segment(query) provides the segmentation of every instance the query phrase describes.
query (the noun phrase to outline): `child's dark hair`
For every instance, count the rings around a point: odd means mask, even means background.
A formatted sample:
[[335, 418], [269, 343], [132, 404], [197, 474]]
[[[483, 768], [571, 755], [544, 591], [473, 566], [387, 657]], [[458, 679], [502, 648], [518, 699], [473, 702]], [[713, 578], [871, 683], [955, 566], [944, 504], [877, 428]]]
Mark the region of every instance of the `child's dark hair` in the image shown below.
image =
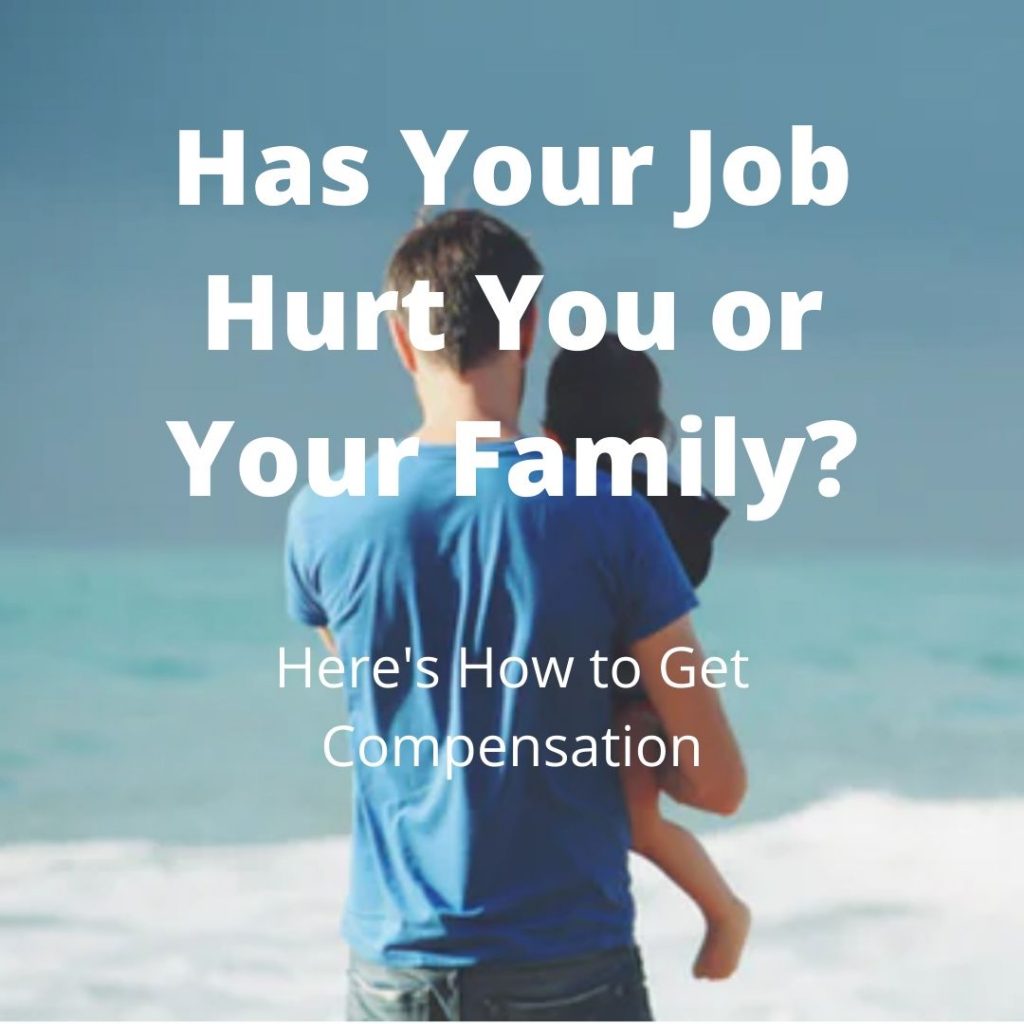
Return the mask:
[[661, 408], [661, 382], [657, 368], [648, 354], [623, 348], [616, 334], [609, 333], [592, 349], [580, 352], [560, 350], [552, 364], [547, 383], [544, 424], [563, 444], [568, 445], [580, 438], [619, 437], [630, 442], [644, 436], [662, 436], [668, 422]]

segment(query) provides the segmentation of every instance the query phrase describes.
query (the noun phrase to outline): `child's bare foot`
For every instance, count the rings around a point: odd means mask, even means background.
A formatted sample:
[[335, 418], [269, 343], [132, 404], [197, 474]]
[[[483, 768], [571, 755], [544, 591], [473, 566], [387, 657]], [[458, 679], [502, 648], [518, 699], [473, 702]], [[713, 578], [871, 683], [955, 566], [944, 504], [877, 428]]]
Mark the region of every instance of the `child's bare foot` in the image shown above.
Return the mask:
[[723, 915], [714, 919], [708, 918], [706, 936], [693, 966], [693, 975], [698, 979], [721, 980], [732, 975], [736, 969], [750, 929], [751, 915], [746, 905], [735, 897], [728, 911]]

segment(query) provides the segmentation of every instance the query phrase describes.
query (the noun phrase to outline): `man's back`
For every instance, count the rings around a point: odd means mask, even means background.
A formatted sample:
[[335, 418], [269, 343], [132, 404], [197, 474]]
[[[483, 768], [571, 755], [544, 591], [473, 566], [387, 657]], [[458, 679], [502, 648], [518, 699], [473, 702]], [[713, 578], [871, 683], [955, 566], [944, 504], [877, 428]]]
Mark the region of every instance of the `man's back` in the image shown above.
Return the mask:
[[[568, 737], [560, 746], [571, 754], [577, 736], [602, 737], [611, 724], [612, 694], [593, 685], [592, 654], [612, 656], [687, 612], [696, 602], [652, 510], [641, 498], [574, 497], [574, 464], [565, 461], [565, 497], [522, 498], [508, 491], [507, 468], [518, 459], [513, 442], [497, 443], [500, 469], [479, 473], [477, 496], [456, 498], [454, 447], [427, 445], [402, 467], [401, 497], [321, 499], [305, 491], [294, 505], [289, 525], [288, 578], [291, 610], [303, 623], [330, 627], [342, 656], [393, 657], [403, 669], [394, 688], [378, 687], [365, 677], [348, 696], [355, 743], [367, 735], [436, 737], [442, 747], [449, 735], [466, 735], [477, 749], [473, 762], [446, 778], [445, 768], [413, 764], [412, 747], [405, 747], [401, 765], [355, 766], [352, 878], [344, 932], [362, 956], [397, 965], [458, 965], [489, 961], [541, 961], [630, 945], [633, 914], [626, 865], [629, 836], [616, 771], [608, 766], [555, 765], [548, 737]], [[564, 690], [552, 672], [544, 689], [531, 677], [518, 689], [497, 683], [498, 666], [509, 657], [572, 668]], [[535, 767], [531, 744], [520, 746], [520, 764], [512, 765], [513, 737], [536, 737], [542, 763]], [[504, 754], [483, 759], [478, 743], [488, 735], [502, 738]], [[490, 657], [495, 685], [489, 689], [484, 671], [463, 666], [484, 664]], [[430, 677], [415, 667], [424, 657], [438, 679], [427, 687]], [[375, 462], [370, 462], [367, 491], [373, 493]]]

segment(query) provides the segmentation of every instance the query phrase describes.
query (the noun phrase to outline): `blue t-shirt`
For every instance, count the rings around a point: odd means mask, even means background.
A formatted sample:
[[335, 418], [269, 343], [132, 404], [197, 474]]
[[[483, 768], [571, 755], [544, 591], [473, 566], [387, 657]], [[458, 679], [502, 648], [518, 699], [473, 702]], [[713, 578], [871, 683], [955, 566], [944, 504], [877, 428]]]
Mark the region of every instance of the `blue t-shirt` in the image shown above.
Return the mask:
[[[697, 599], [654, 511], [641, 496], [615, 497], [603, 476], [596, 497], [575, 496], [575, 462], [565, 459], [565, 496], [519, 497], [507, 487], [507, 469], [520, 458], [511, 441], [479, 446], [499, 453], [499, 469], [478, 472], [476, 497], [456, 496], [454, 447], [422, 444], [419, 456], [401, 463], [400, 497], [376, 496], [376, 459], [367, 461], [367, 497], [322, 498], [305, 489], [295, 500], [289, 518], [285, 560], [289, 611], [304, 624], [330, 627], [343, 658], [392, 656], [408, 674], [395, 689], [375, 686], [365, 673], [355, 689], [346, 689], [354, 745], [364, 736], [436, 736], [442, 748], [447, 734], [503, 737], [508, 764], [493, 768], [478, 757], [448, 780], [443, 763], [365, 765], [355, 758], [351, 881], [343, 931], [351, 946], [363, 957], [394, 965], [457, 966], [487, 961], [532, 962], [623, 946], [632, 942], [633, 910], [627, 869], [628, 825], [616, 770], [609, 766], [533, 765], [531, 749], [520, 748], [521, 764], [511, 765], [512, 736], [537, 736], [543, 762], [547, 736], [567, 736], [570, 755], [577, 736], [601, 737], [612, 724], [612, 692], [594, 686], [591, 658], [596, 651], [612, 657], [693, 609]], [[487, 687], [481, 672], [469, 672], [463, 687], [462, 663], [484, 663], [489, 648], [495, 668], [507, 656], [574, 663], [567, 686]], [[421, 687], [415, 667], [420, 657], [431, 658], [438, 684]]]

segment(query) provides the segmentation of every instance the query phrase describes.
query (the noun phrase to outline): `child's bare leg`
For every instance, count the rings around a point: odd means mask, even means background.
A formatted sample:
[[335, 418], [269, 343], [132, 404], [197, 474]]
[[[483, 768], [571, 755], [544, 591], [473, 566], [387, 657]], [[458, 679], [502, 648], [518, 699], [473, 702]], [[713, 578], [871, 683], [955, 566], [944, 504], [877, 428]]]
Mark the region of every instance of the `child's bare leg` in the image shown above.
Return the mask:
[[[637, 763], [620, 769], [630, 822], [633, 849], [654, 863], [694, 900], [705, 918], [707, 929], [704, 941], [692, 968], [697, 978], [722, 979], [731, 975], [736, 969], [750, 926], [750, 911], [732, 891], [697, 838], [684, 829], [663, 819], [659, 806], [660, 791], [655, 771]], [[650, 713], [642, 707], [623, 711], [619, 725], [629, 722], [634, 742], [657, 724]]]

